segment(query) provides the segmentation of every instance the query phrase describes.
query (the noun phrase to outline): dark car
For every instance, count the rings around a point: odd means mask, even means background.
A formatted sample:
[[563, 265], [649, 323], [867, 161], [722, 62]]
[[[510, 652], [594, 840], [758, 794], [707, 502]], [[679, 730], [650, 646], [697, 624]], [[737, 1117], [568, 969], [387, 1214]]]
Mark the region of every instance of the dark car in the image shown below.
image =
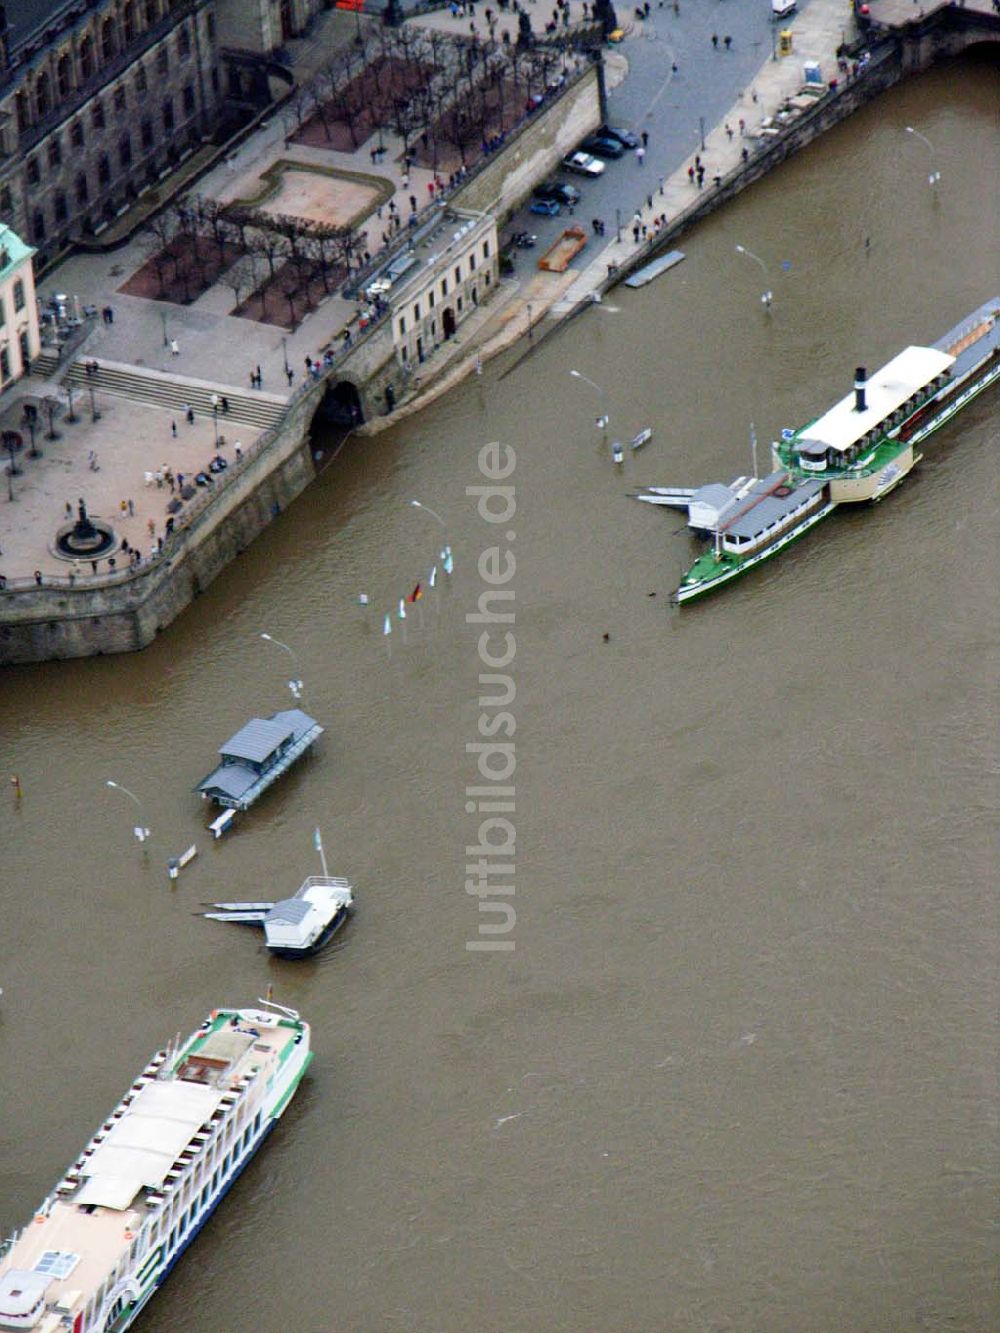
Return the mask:
[[639, 136], [628, 130], [605, 125], [596, 132], [600, 137], [615, 140], [627, 149], [636, 149], [640, 144]]
[[558, 216], [560, 212], [560, 205], [557, 200], [543, 199], [534, 199], [530, 205], [529, 209], [530, 213], [551, 216]]
[[622, 157], [626, 150], [618, 140], [601, 134], [593, 134], [584, 139], [578, 146], [581, 151], [602, 158], [613, 159]]
[[568, 206], [574, 205], [580, 201], [581, 195], [579, 189], [568, 183], [556, 181], [546, 181], [535, 187], [532, 193], [535, 199], [549, 201]]

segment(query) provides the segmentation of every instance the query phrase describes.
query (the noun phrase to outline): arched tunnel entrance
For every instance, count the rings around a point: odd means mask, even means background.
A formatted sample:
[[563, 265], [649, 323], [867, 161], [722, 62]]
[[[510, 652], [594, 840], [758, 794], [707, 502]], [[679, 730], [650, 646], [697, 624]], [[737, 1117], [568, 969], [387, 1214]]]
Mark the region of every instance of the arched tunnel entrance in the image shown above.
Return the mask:
[[350, 429], [363, 423], [364, 417], [360, 395], [356, 385], [346, 380], [335, 382], [330, 380], [316, 413], [316, 420], [327, 425]]

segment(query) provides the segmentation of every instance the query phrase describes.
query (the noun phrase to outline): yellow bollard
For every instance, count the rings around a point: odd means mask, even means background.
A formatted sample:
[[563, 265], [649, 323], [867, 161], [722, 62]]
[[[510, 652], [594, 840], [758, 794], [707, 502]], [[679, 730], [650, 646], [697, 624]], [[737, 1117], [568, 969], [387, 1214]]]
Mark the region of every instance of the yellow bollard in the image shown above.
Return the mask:
[[793, 41], [793, 32], [789, 29], [782, 29], [779, 34], [779, 54], [783, 56], [789, 55], [792, 51]]

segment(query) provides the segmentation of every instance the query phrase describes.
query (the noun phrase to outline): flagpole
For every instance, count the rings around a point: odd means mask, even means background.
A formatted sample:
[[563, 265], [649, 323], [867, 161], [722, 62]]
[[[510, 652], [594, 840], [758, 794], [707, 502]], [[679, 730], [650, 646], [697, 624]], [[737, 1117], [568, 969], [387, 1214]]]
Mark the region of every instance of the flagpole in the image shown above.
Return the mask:
[[316, 849], [319, 853], [321, 861], [322, 869], [324, 878], [328, 878], [328, 870], [322, 840], [320, 828], [316, 827], [314, 835], [314, 841]]

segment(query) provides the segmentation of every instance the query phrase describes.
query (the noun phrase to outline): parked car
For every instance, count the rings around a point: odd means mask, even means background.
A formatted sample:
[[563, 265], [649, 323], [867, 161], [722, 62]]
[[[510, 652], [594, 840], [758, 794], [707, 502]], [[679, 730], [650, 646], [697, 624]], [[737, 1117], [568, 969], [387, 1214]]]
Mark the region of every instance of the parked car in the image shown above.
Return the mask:
[[560, 205], [557, 201], [548, 199], [534, 199], [531, 204], [529, 210], [531, 213], [552, 216], [558, 216], [560, 212]]
[[622, 157], [626, 150], [618, 140], [601, 134], [593, 134], [584, 139], [577, 148], [582, 152], [603, 158], [615, 159]]
[[613, 126], [603, 125], [596, 133], [602, 138], [612, 139], [621, 144], [623, 148], [634, 149], [640, 145], [640, 137], [631, 131]]
[[561, 165], [563, 169], [590, 177], [600, 176], [605, 170], [605, 163], [595, 157], [584, 152], [577, 151], [563, 159]]
[[553, 201], [567, 206], [574, 205], [580, 201], [581, 195], [579, 189], [568, 183], [557, 181], [546, 181], [535, 187], [532, 194], [536, 199]]

